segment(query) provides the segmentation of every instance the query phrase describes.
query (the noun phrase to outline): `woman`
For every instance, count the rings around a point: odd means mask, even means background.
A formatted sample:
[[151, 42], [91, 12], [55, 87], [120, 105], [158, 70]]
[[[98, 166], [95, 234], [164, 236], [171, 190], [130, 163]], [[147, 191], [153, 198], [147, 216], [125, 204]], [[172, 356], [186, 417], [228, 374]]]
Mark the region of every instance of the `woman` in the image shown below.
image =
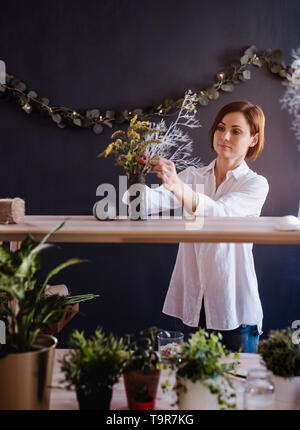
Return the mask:
[[[162, 312], [175, 317], [175, 328], [187, 334], [201, 327], [209, 331], [221, 332], [225, 346], [232, 351], [240, 349], [244, 352], [256, 352], [263, 318], [252, 252], [253, 243], [180, 243], [177, 258]], [[246, 101], [231, 103], [223, 107], [217, 115], [210, 131], [210, 142], [212, 150], [217, 153], [217, 158], [205, 167], [199, 168], [189, 167], [177, 175], [174, 163], [161, 157], [150, 161], [163, 184], [154, 190], [147, 187], [147, 198], [151, 203], [151, 212], [156, 212], [170, 207], [170, 197], [173, 209], [182, 205], [189, 213], [199, 216], [216, 216], [255, 217], [259, 216], [269, 190], [267, 179], [249, 169], [244, 159], [255, 160], [264, 148], [264, 128], [265, 120], [263, 112], [258, 106]], [[204, 184], [204, 193], [195, 192], [196, 184]], [[146, 163], [148, 158], [144, 155], [139, 162]]]

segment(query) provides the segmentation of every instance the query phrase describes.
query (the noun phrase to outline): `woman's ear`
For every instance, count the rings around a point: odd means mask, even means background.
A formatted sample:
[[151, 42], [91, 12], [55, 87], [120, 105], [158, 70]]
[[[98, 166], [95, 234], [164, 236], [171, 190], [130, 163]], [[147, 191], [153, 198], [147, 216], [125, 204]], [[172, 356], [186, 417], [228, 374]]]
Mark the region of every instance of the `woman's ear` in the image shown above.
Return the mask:
[[259, 137], [259, 133], [257, 133], [251, 138], [251, 142], [249, 146], [249, 147], [253, 147], [258, 143]]

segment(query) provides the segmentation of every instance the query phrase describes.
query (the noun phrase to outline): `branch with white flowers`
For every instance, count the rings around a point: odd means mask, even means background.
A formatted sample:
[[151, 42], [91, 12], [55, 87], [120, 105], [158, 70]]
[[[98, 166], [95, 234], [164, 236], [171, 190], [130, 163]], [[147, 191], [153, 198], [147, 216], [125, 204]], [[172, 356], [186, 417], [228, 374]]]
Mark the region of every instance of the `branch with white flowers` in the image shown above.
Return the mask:
[[283, 98], [279, 100], [282, 104], [282, 108], [286, 109], [293, 117], [292, 122], [291, 128], [294, 132], [297, 140], [300, 140], [300, 47], [297, 49], [293, 49], [291, 55], [294, 60], [291, 65], [291, 75], [287, 82], [282, 83], [287, 87]]
[[201, 127], [199, 121], [195, 118], [196, 112], [197, 95], [192, 93], [190, 90], [186, 92], [182, 105], [176, 118], [169, 126], [168, 129], [164, 118], [154, 127], [162, 130], [151, 137], [161, 142], [152, 144], [147, 147], [147, 153], [150, 157], [159, 156], [167, 159], [173, 162], [179, 171], [183, 170], [190, 166], [201, 167], [202, 163], [198, 157], [193, 157], [193, 142], [186, 131], [185, 133], [180, 127], [191, 128], [191, 129]]

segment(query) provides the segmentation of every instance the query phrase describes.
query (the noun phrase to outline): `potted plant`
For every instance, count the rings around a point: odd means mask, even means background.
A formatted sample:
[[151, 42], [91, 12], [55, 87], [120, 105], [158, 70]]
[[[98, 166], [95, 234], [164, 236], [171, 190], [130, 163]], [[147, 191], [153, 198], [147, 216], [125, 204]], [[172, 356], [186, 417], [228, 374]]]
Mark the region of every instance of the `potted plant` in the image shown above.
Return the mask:
[[65, 221], [46, 235], [40, 243], [36, 242], [31, 235], [27, 235], [19, 250], [11, 252], [5, 244], [0, 246], [0, 319], [6, 323], [6, 344], [0, 346], [0, 386], [5, 388], [0, 391], [0, 409], [48, 409], [49, 403], [50, 388], [53, 367], [54, 351], [57, 341], [54, 337], [43, 333], [43, 330], [48, 328], [59, 320], [64, 313], [71, 311], [67, 306], [96, 297], [90, 294], [81, 296], [61, 296], [57, 294], [46, 295], [45, 290], [51, 278], [64, 268], [83, 261], [78, 259], [70, 259], [50, 271], [44, 282], [37, 282], [40, 269], [40, 252], [54, 245], [46, 244], [48, 237], [64, 225]]
[[[140, 121], [137, 114], [132, 117], [126, 131], [122, 130], [118, 130], [111, 135], [112, 141], [102, 153], [98, 154], [98, 157], [108, 157], [111, 153], [116, 158], [116, 165], [122, 166], [128, 178], [128, 183], [129, 187], [127, 199], [129, 206], [129, 215], [132, 220], [143, 220], [147, 219], [147, 210], [145, 193], [145, 179], [147, 174], [151, 168], [151, 161], [155, 158], [160, 156], [168, 159], [173, 162], [178, 170], [182, 170], [190, 166], [199, 167], [202, 165], [198, 157], [193, 157], [193, 144], [192, 140], [187, 133], [182, 130], [182, 128], [197, 128], [201, 126], [199, 122], [195, 117], [197, 111], [196, 106], [198, 102], [198, 95], [189, 89], [177, 107], [178, 113], [168, 127], [165, 120], [161, 119], [157, 125], [148, 121]], [[115, 207], [111, 207], [111, 217], [114, 218]], [[144, 163], [140, 162], [143, 158]]]
[[108, 410], [111, 402], [113, 385], [119, 380], [122, 372], [122, 368], [125, 358], [125, 352], [126, 348], [122, 338], [117, 339], [111, 333], [107, 338], [101, 329], [97, 329], [88, 340], [83, 333], [76, 330], [72, 333], [70, 340], [70, 350], [67, 355], [63, 358], [61, 368], [64, 374], [68, 389], [75, 387], [78, 402], [81, 410]]
[[132, 220], [137, 220], [146, 219], [147, 215], [144, 188], [146, 175], [151, 167], [150, 160], [145, 164], [141, 164], [139, 160], [147, 147], [155, 143], [160, 143], [159, 139], [150, 138], [150, 136], [163, 130], [152, 129], [149, 121], [139, 121], [136, 114], [130, 121], [127, 131], [119, 130], [113, 133], [111, 137], [112, 141], [102, 153], [98, 154], [98, 157], [107, 157], [111, 154], [114, 155], [116, 162], [115, 164], [120, 166], [124, 169], [128, 179], [129, 197], [129, 203], [136, 199], [139, 192], [139, 201], [134, 211], [129, 205], [129, 214]]
[[[176, 382], [173, 388], [176, 391], [178, 408], [183, 410], [212, 409], [236, 408], [235, 399], [236, 396], [230, 373], [235, 373], [237, 365], [238, 353], [234, 354], [231, 362], [223, 360], [230, 354], [230, 351], [226, 350], [221, 342], [222, 338], [221, 334], [207, 333], [204, 329], [200, 329], [190, 336], [188, 340], [182, 343], [176, 356], [172, 357], [170, 365], [171, 369], [176, 371]], [[167, 389], [170, 386], [168, 381], [164, 384], [163, 389]]]
[[300, 343], [294, 339], [293, 332], [290, 328], [280, 330], [271, 330], [269, 333], [267, 338], [260, 341], [258, 351], [262, 358], [266, 366], [273, 374], [273, 379], [275, 390], [275, 409], [295, 409], [299, 408], [300, 402]]
[[128, 336], [128, 346], [127, 357], [123, 369], [123, 374], [126, 394], [129, 409], [142, 409], [153, 410], [155, 407], [155, 402], [160, 376], [162, 365], [160, 354], [155, 349], [156, 334], [161, 330], [155, 327], [151, 327], [151, 328], [141, 331], [137, 340], [132, 341], [130, 336]]

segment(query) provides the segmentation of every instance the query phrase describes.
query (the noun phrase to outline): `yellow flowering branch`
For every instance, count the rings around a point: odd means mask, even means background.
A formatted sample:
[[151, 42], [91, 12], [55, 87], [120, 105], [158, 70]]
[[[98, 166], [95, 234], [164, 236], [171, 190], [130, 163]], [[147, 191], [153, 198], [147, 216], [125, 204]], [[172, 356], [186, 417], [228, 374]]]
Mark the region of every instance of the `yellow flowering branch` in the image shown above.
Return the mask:
[[137, 114], [130, 120], [130, 124], [126, 132], [122, 130], [118, 130], [112, 134], [111, 139], [117, 139], [110, 143], [104, 151], [98, 154], [98, 158], [104, 156], [105, 158], [109, 155], [114, 155], [116, 160], [115, 164], [123, 167], [127, 175], [141, 173], [147, 173], [150, 167], [150, 163], [144, 165], [139, 162], [141, 155], [146, 149], [150, 145], [154, 143], [161, 143], [161, 139], [149, 138], [150, 135], [163, 132], [163, 130], [157, 129], [152, 129], [149, 121], [137, 121]]

